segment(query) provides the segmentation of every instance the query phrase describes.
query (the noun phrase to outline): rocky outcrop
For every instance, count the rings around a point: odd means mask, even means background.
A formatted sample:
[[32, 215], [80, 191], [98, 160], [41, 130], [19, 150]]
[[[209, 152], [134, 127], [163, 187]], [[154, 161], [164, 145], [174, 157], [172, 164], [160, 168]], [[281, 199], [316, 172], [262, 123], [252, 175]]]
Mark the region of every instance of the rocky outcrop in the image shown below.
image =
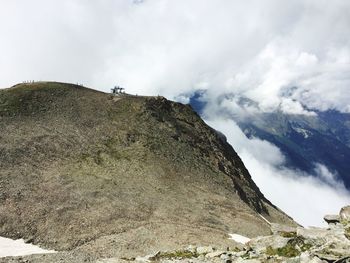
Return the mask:
[[327, 222], [325, 223], [331, 224], [335, 224], [340, 223], [340, 216], [338, 215], [326, 215], [325, 214], [324, 219]]
[[339, 216], [340, 216], [340, 220], [342, 220], [349, 221], [350, 219], [350, 206], [345, 206], [347, 207], [343, 207], [340, 211]]
[[[339, 215], [325, 216], [330, 223], [328, 228], [310, 227], [312, 228], [294, 227], [286, 226], [275, 224], [271, 225], [272, 235], [253, 238], [243, 246], [239, 247], [216, 248], [212, 246], [208, 247], [198, 247], [190, 246], [182, 250], [160, 252], [144, 257], [133, 259], [128, 259], [129, 261], [144, 262], [149, 262], [153, 261], [162, 262], [215, 262], [219, 263], [242, 262], [250, 263], [269, 262], [273, 263], [278, 262], [291, 263], [295, 262], [304, 263], [325, 263], [329, 262], [340, 263], [350, 262], [350, 241], [347, 234], [350, 230], [350, 220], [343, 219], [341, 223], [335, 220]], [[102, 263], [123, 262], [127, 259], [107, 259], [99, 261]], [[340, 211], [342, 212], [346, 211], [346, 207]]]

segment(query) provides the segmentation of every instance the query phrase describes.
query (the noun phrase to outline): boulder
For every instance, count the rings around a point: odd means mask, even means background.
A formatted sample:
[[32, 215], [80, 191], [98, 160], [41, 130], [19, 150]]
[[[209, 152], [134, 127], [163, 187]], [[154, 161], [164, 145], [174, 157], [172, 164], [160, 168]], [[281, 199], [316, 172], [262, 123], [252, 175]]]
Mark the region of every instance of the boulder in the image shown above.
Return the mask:
[[324, 228], [315, 227], [311, 227], [307, 228], [298, 227], [297, 230], [297, 236], [300, 236], [306, 239], [315, 239], [313, 240], [321, 239], [325, 239], [327, 236], [332, 234], [332, 232]]
[[188, 251], [192, 253], [196, 253], [196, 247], [192, 245], [190, 245], [185, 249]]
[[348, 206], [344, 206], [346, 207], [341, 208], [339, 215], [340, 216], [340, 220], [345, 221], [350, 221], [350, 205]]
[[143, 257], [136, 257], [135, 261], [140, 262], [150, 262], [156, 259], [158, 255], [159, 256], [160, 255], [160, 251], [157, 252], [153, 254], [148, 255]]
[[270, 235], [272, 236], [268, 236], [258, 237], [254, 238], [247, 244], [250, 249], [252, 249], [259, 254], [259, 253], [263, 253], [266, 249], [268, 247], [270, 247], [274, 249], [281, 248], [287, 245], [287, 244], [290, 239], [291, 238], [285, 238], [281, 236], [277, 235]]
[[250, 263], [260, 263], [263, 262], [257, 259], [244, 259], [238, 258], [235, 262]]
[[214, 251], [213, 247], [209, 246], [205, 246], [203, 247], [197, 247], [197, 249], [196, 250], [199, 255], [204, 254], [206, 254], [214, 252]]
[[231, 260], [231, 256], [225, 253], [223, 253], [220, 257], [220, 259], [224, 261], [225, 263], [227, 260]]
[[311, 258], [313, 259], [309, 261], [305, 261], [305, 263], [326, 263], [329, 261], [322, 260], [319, 258], [315, 256], [316, 257]]
[[326, 215], [325, 214], [324, 219], [328, 224], [336, 224], [340, 222], [340, 216], [338, 215]]
[[289, 234], [291, 235], [296, 233], [296, 227], [289, 226], [287, 225], [283, 225], [275, 223], [271, 223], [271, 230], [273, 234], [281, 235], [285, 234]]
[[224, 251], [216, 251], [212, 252], [205, 255], [207, 256], [204, 257], [209, 258], [219, 257], [223, 254], [227, 252]]

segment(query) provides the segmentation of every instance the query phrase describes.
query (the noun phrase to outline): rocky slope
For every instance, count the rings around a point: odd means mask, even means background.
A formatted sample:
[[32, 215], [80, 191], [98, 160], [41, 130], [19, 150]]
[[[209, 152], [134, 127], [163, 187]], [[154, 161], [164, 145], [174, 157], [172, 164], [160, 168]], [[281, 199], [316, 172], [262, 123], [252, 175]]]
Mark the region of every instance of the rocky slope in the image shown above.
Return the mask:
[[271, 225], [272, 235], [257, 237], [246, 242], [243, 247], [228, 247], [225, 249], [218, 249], [212, 246], [201, 247], [189, 246], [183, 250], [163, 251], [159, 251], [148, 256], [132, 258], [111, 258], [98, 261], [100, 263], [131, 262], [172, 262], [195, 263], [199, 262], [222, 263], [241, 262], [252, 263], [269, 262], [274, 263], [278, 262], [283, 263], [292, 263], [296, 262], [303, 263], [325, 263], [329, 262], [344, 263], [350, 262], [350, 206], [341, 209], [340, 215], [329, 215], [324, 218], [329, 224], [328, 228], [319, 228], [315, 227], [306, 229], [301, 227], [291, 227], [275, 224]]
[[171, 263], [230, 263], [234, 262], [241, 263], [350, 263], [350, 205], [341, 209], [340, 215], [328, 215], [324, 217], [325, 221], [329, 224], [327, 228], [311, 227], [306, 229], [302, 227], [294, 227], [272, 223], [271, 226], [271, 234], [266, 236], [260, 236], [251, 239], [234, 234], [232, 238], [241, 243], [225, 247], [217, 247], [216, 244], [205, 246], [188, 245], [181, 248], [160, 251], [152, 250], [154, 252], [145, 256], [127, 257], [123, 256], [108, 258], [101, 258], [97, 259], [91, 258], [83, 258], [81, 254], [68, 253], [64, 254], [63, 252], [53, 255], [35, 255], [24, 257], [17, 257], [0, 259], [0, 262], [63, 262], [61, 261], [69, 262], [92, 261], [98, 263], [144, 263], [148, 262]]
[[25, 239], [32, 243], [62, 252], [48, 257], [76, 262], [123, 255], [132, 256], [158, 249], [179, 248], [186, 244], [216, 244], [225, 246], [229, 242], [227, 233], [238, 233], [249, 237], [270, 234], [270, 226], [261, 216], [272, 222], [294, 225], [293, 221], [266, 199], [255, 184], [238, 156], [222, 135], [206, 125], [190, 106], [172, 102], [160, 97], [114, 96], [72, 84], [40, 82], [42, 83], [20, 84], [0, 92], [0, 236]]

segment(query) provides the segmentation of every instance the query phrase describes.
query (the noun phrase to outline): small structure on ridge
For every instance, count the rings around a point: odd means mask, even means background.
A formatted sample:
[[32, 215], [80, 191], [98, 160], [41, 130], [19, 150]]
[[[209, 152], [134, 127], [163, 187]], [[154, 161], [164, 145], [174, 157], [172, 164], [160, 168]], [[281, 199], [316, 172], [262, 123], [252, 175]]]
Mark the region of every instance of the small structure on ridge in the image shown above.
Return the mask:
[[119, 86], [116, 86], [112, 89], [111, 90], [112, 94], [115, 95], [121, 94], [125, 94], [125, 89]]

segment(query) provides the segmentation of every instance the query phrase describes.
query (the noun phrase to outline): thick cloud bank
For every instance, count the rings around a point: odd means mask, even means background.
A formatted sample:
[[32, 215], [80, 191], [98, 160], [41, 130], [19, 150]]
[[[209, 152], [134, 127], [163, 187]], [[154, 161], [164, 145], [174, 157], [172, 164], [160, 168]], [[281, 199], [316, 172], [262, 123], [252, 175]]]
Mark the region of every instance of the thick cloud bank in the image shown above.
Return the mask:
[[[221, 100], [221, 107], [237, 115], [249, 110], [267, 112], [280, 108], [283, 112], [299, 114], [313, 114], [311, 109], [337, 109], [344, 112], [350, 112], [350, 0], [299, 0], [291, 1], [269, 0], [249, 0], [245, 1], [231, 0], [109, 0], [101, 1], [67, 0], [56, 1], [52, 0], [2, 0], [0, 4], [0, 73], [0, 87], [4, 88], [26, 80], [52, 80], [79, 83], [106, 91], [117, 84], [125, 87], [127, 92], [150, 95], [162, 95], [185, 102], [197, 90], [205, 90], [209, 101], [229, 94], [235, 95]], [[299, 172], [283, 168], [283, 156], [277, 148], [263, 141], [246, 139], [233, 122], [223, 127], [221, 122], [210, 122], [214, 127], [218, 127], [231, 137], [230, 141], [242, 157], [262, 191], [274, 202], [304, 224], [316, 224], [323, 213], [337, 212], [341, 205], [349, 202], [348, 195], [340, 184], [334, 181], [332, 174], [321, 163], [315, 166], [323, 181], [306, 176], [301, 177]], [[243, 109], [237, 103], [241, 98], [254, 100], [257, 105]]]
[[[303, 112], [301, 105], [321, 109], [333, 108], [349, 112], [350, 93], [348, 89], [350, 82], [350, 2], [346, 0], [304, 0], [288, 1], [268, 0], [264, 1], [254, 0], [245, 1], [183, 0], [178, 1], [162, 0], [133, 1], [121, 0], [92, 1], [76, 0], [49, 1], [43, 0], [23, 1], [19, 0], [5, 0], [0, 3], [0, 33], [2, 37], [0, 44], [1, 58], [0, 62], [1, 78], [0, 86], [4, 87], [28, 79], [58, 80], [83, 83], [106, 91], [116, 83], [125, 86], [130, 92], [152, 94], [159, 93], [171, 97], [200, 88], [215, 89], [215, 93], [234, 92], [258, 101], [262, 110], [268, 111], [280, 106], [284, 111], [296, 113]], [[286, 96], [285, 90], [292, 87], [298, 87]]]
[[299, 171], [288, 169], [283, 166], [284, 159], [279, 149], [267, 142], [256, 139], [249, 140], [233, 121], [221, 120], [207, 121], [208, 124], [222, 132], [227, 136], [228, 141], [234, 148], [242, 159], [251, 174], [253, 179], [267, 198], [273, 200], [274, 204], [281, 208], [295, 220], [305, 226], [324, 226], [323, 217], [326, 213], [331, 214], [338, 214], [340, 207], [344, 206], [350, 203], [350, 194], [341, 182], [336, 181], [334, 176], [328, 171], [326, 167], [320, 164], [316, 164], [316, 171], [319, 176], [318, 178], [311, 176]]

